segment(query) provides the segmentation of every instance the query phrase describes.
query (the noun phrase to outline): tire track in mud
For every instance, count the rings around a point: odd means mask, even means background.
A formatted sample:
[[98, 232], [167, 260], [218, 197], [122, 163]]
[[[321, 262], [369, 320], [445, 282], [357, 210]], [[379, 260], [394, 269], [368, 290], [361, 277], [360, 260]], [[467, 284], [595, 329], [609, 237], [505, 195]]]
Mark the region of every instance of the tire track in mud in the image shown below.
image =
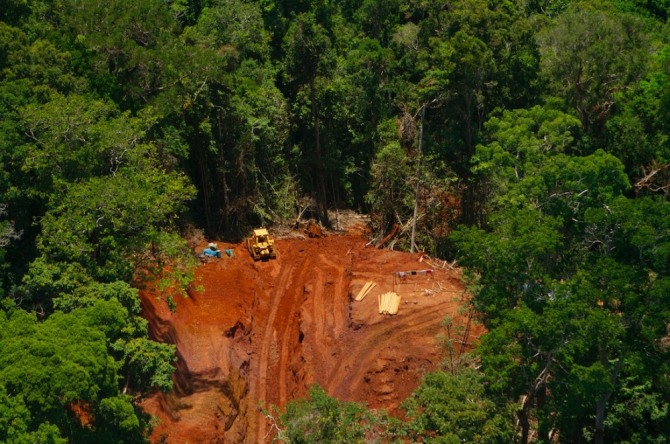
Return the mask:
[[[351, 264], [352, 258], [349, 253], [342, 264], [330, 260], [328, 256], [324, 255], [319, 256], [323, 263], [329, 267], [329, 275], [333, 277], [333, 290], [330, 301], [325, 293], [321, 295], [323, 300], [316, 309], [320, 307], [323, 314], [324, 322], [328, 314], [332, 314], [332, 322], [323, 324], [329, 326], [328, 333], [332, 338], [334, 332], [341, 332], [346, 330], [349, 324], [348, 304], [350, 303], [348, 289], [350, 288], [351, 280]], [[325, 331], [318, 337], [325, 337]]]
[[350, 341], [357, 345], [343, 353], [328, 381], [328, 391], [341, 400], [349, 397], [363, 380], [364, 375], [368, 372], [371, 367], [370, 362], [388, 345], [396, 343], [398, 338], [409, 335], [418, 336], [435, 335], [439, 329], [440, 323], [449, 312], [448, 308], [426, 307], [402, 317], [385, 320], [377, 324], [371, 325], [358, 330], [357, 334], [359, 341]]
[[[274, 330], [275, 321], [282, 297], [289, 282], [294, 269], [294, 265], [289, 265], [284, 268], [283, 263], [280, 267], [280, 277], [278, 282], [274, 289], [270, 303], [271, 305], [271, 310], [263, 331], [261, 347], [260, 353], [257, 360], [258, 366], [258, 375], [252, 391], [251, 401], [255, 406], [266, 401], [268, 384], [267, 377], [268, 365]], [[250, 415], [250, 420], [254, 420], [256, 427], [250, 427], [250, 430], [256, 430], [255, 442], [264, 443], [266, 432], [266, 421], [261, 411], [256, 415]]]
[[[178, 314], [146, 312], [156, 335], [169, 332], [181, 338], [182, 344], [185, 384], [197, 387], [197, 397], [187, 396], [178, 390], [168, 396], [158, 395], [150, 399], [151, 414], [158, 413], [163, 422], [155, 430], [152, 442], [162, 442], [163, 434], [172, 442], [225, 442], [268, 443], [274, 436], [275, 426], [258, 408], [273, 404], [281, 408], [293, 399], [304, 396], [312, 383], [318, 383], [331, 396], [340, 400], [366, 403], [377, 408], [395, 408], [419, 382], [422, 372], [436, 364], [434, 338], [445, 315], [449, 313], [457, 317], [458, 300], [447, 294], [462, 290], [450, 272], [435, 273], [445, 286], [429, 298], [422, 298], [420, 285], [406, 286], [402, 292], [407, 302], [397, 316], [382, 318], [377, 312], [377, 301], [353, 302], [352, 291], [370, 280], [378, 283], [377, 292], [390, 291], [392, 273], [416, 267], [417, 255], [365, 248], [366, 239], [356, 236], [334, 236], [320, 239], [278, 239], [280, 254], [275, 262], [254, 263], [246, 254], [205, 265], [197, 272], [205, 281], [203, 291], [184, 303]], [[236, 391], [231, 395], [222, 392], [221, 386], [204, 382], [223, 382], [218, 375], [227, 375], [234, 370], [231, 385]], [[145, 301], [153, 301], [153, 294], [146, 294]], [[225, 400], [239, 400], [239, 405], [233, 405]], [[218, 369], [216, 374], [197, 372]], [[245, 246], [231, 246], [246, 251]]]
[[[278, 387], [279, 389], [279, 398], [278, 405], [281, 406], [285, 405], [287, 396], [287, 374], [290, 361], [290, 354], [289, 347], [292, 337], [297, 339], [298, 335], [292, 333], [297, 333], [298, 329], [297, 322], [297, 301], [303, 294], [304, 290], [304, 286], [299, 287], [291, 286], [295, 290], [285, 296], [281, 302], [285, 308], [288, 308], [288, 318], [284, 323], [284, 328], [281, 334], [278, 338], [281, 344], [277, 372], [279, 379]], [[297, 279], [298, 282], [306, 282], [303, 278], [304, 270], [301, 266]]]
[[[403, 265], [393, 265], [393, 260], [388, 261], [377, 252], [364, 254], [351, 243], [344, 251], [342, 246], [336, 249], [325, 240], [318, 239], [308, 243], [286, 242], [286, 253], [277, 262], [274, 276], [265, 281], [268, 286], [266, 315], [258, 318], [255, 329], [261, 342], [256, 344], [257, 356], [252, 365], [256, 370], [249, 404], [252, 409], [257, 405], [285, 407], [286, 403], [298, 396], [304, 396], [309, 385], [314, 382], [322, 386], [329, 395], [341, 400], [352, 400], [371, 389], [366, 375], [375, 367], [375, 362], [388, 351], [397, 356], [406, 350], [409, 358], [428, 359], [421, 356], [432, 346], [423, 341], [417, 356], [412, 343], [435, 337], [445, 316], [456, 311], [457, 301], [425, 305], [407, 305], [399, 315], [355, 327], [351, 315], [351, 286], [353, 281], [368, 280], [384, 281], [386, 273]], [[272, 439], [273, 425], [260, 411], [249, 418], [250, 427], [247, 442], [265, 444]], [[354, 261], [365, 263], [374, 269], [354, 270]]]
[[[282, 407], [295, 396], [289, 392], [290, 385], [296, 381], [291, 380], [294, 355], [293, 347], [300, 342], [301, 324], [307, 316], [310, 320], [308, 342], [312, 348], [309, 354], [301, 350], [300, 357], [304, 362], [308, 359], [327, 360], [332, 358], [322, 353], [327, 348], [322, 343], [333, 338], [333, 333], [339, 329], [346, 328], [347, 316], [347, 281], [342, 270], [346, 268], [344, 264], [338, 264], [323, 253], [312, 255], [307, 252], [301, 252], [288, 263], [280, 264], [279, 277], [271, 298], [272, 307], [265, 326], [258, 363], [259, 368], [255, 401], [263, 403], [271, 402]], [[260, 413], [255, 442], [266, 443], [268, 436], [266, 419]], [[275, 346], [279, 352], [277, 362], [273, 362], [272, 350]], [[312, 372], [313, 363], [305, 362], [308, 374]], [[268, 379], [268, 374], [274, 374], [276, 378], [273, 385]], [[298, 347], [302, 348], [307, 344], [303, 343]]]
[[[280, 359], [278, 368], [279, 384], [279, 405], [283, 406], [290, 400], [288, 392], [289, 386], [292, 382], [290, 377], [292, 360], [292, 345], [299, 343], [303, 344], [300, 340], [300, 323], [304, 321], [306, 317], [312, 320], [309, 325], [310, 337], [308, 342], [312, 347], [310, 355], [325, 349], [322, 343], [329, 340], [337, 327], [336, 322], [337, 313], [344, 310], [338, 309], [335, 298], [342, 288], [342, 279], [341, 266], [328, 259], [327, 255], [321, 253], [312, 261], [302, 261], [294, 280], [302, 286], [290, 285], [295, 291], [281, 299], [281, 303], [284, 307], [283, 312], [290, 317], [284, 324], [284, 330], [280, 336], [281, 346]], [[306, 360], [305, 352], [301, 349], [301, 359]], [[307, 372], [311, 372], [311, 365], [305, 362], [306, 366], [310, 367]], [[321, 355], [316, 360], [322, 360], [326, 358]]]
[[[274, 288], [270, 302], [271, 310], [265, 325], [258, 363], [258, 372], [257, 385], [253, 402], [265, 405], [274, 400], [270, 388], [279, 386], [279, 406], [284, 405], [286, 396], [286, 373], [288, 366], [290, 332], [296, 324], [295, 319], [297, 300], [301, 294], [304, 286], [299, 284], [303, 282], [308, 256], [305, 252], [300, 252], [288, 261], [282, 261], [279, 265], [280, 269], [278, 280]], [[266, 418], [260, 412], [257, 417], [258, 425], [256, 439], [256, 443], [264, 443], [268, 440]], [[268, 372], [272, 367], [276, 367], [274, 374], [278, 379], [274, 381], [268, 381]], [[271, 353], [273, 346], [277, 348], [279, 352], [276, 362], [272, 359]], [[278, 319], [279, 312], [287, 319]]]

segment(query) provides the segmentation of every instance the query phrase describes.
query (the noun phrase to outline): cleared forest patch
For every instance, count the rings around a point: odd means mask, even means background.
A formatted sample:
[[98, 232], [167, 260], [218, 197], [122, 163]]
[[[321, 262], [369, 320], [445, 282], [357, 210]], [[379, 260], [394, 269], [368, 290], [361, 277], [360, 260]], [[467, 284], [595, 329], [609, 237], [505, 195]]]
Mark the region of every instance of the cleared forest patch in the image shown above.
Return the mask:
[[[310, 384], [317, 383], [330, 395], [342, 400], [361, 402], [374, 409], [386, 409], [393, 414], [400, 414], [399, 405], [418, 385], [424, 372], [436, 370], [441, 360], [436, 337], [441, 331], [441, 323], [447, 315], [464, 325], [466, 321], [459, 313], [465, 293], [457, 270], [440, 268], [399, 279], [397, 273], [428, 267], [420, 255], [366, 247], [367, 240], [357, 233], [313, 238], [285, 238], [276, 240], [277, 260], [254, 262], [241, 245], [219, 243], [221, 249], [233, 249], [235, 254], [201, 264], [190, 298], [178, 300], [176, 313], [172, 314], [156, 296], [147, 290], [142, 294], [145, 317], [150, 321], [152, 335], [159, 340], [176, 344], [179, 359], [175, 376], [175, 389], [167, 394], [154, 394], [141, 402], [144, 409], [161, 420], [151, 436], [156, 443], [165, 438], [170, 442], [268, 442], [271, 430], [258, 407], [272, 404], [282, 407], [290, 400], [307, 395]], [[379, 314], [378, 296], [394, 291], [402, 298], [395, 316]], [[356, 302], [356, 297], [371, 280], [375, 284], [366, 297]], [[469, 339], [474, 342], [482, 330], [476, 326], [471, 329]]]

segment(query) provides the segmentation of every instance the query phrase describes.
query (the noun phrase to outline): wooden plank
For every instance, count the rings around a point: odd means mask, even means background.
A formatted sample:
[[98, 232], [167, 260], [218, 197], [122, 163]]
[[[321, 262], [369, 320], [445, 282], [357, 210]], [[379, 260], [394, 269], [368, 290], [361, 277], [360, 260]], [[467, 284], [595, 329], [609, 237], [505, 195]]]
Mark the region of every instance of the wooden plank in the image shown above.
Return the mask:
[[362, 295], [360, 295], [358, 300], [361, 301], [362, 301], [376, 285], [374, 282], [370, 281], [369, 281], [365, 290]]
[[357, 295], [355, 299], [356, 301], [360, 301], [364, 296], [365, 293], [369, 287], [372, 281], [367, 281], [369, 282], [366, 282]]
[[389, 314], [394, 315], [398, 313], [399, 306], [400, 304], [401, 298], [398, 294], [394, 293], [393, 292], [391, 299], [391, 303], [389, 309]]
[[371, 284], [365, 292], [360, 299], [361, 301], [373, 290], [376, 285], [376, 283], [372, 282], [371, 283]]
[[362, 301], [367, 295], [376, 285], [377, 284], [372, 281], [368, 281], [359, 292], [354, 300], [358, 301]]
[[401, 297], [397, 294], [393, 292], [388, 292], [378, 296], [379, 310], [379, 314], [387, 314], [394, 315], [398, 313]]

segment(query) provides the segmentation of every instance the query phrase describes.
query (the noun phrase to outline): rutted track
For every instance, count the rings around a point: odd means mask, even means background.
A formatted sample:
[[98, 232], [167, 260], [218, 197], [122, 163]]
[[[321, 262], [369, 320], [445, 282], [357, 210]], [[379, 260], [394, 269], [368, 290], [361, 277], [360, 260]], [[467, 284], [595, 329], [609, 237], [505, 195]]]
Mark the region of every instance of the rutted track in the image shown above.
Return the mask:
[[[438, 270], [429, 276], [420, 276], [395, 287], [393, 272], [427, 267], [417, 255], [365, 248], [366, 240], [357, 236], [332, 236], [327, 238], [305, 240], [289, 239], [277, 241], [278, 257], [275, 261], [254, 263], [239, 245], [224, 245], [237, 251], [234, 257], [203, 265], [198, 272], [203, 290], [190, 300], [180, 301], [176, 315], [169, 315], [149, 292], [143, 293], [143, 303], [155, 337], [176, 344], [180, 359], [176, 376], [177, 387], [189, 387], [167, 395], [157, 394], [142, 403], [148, 412], [158, 416], [162, 421], [151, 439], [179, 443], [187, 436], [190, 443], [228, 442], [269, 443], [273, 431], [257, 407], [283, 406], [291, 400], [305, 395], [311, 384], [318, 383], [331, 395], [340, 399], [363, 402], [373, 408], [385, 408], [395, 413], [401, 401], [418, 385], [423, 372], [435, 369], [440, 361], [435, 338], [446, 315], [457, 316], [462, 288], [454, 271]], [[389, 317], [377, 314], [377, 295], [394, 289], [404, 298], [398, 316]], [[378, 284], [363, 302], [354, 302], [353, 297], [369, 279]]]
[[[371, 361], [376, 357], [370, 350], [382, 349], [390, 345], [406, 342], [408, 337], [434, 337], [439, 331], [439, 324], [435, 323], [437, 312], [433, 307], [427, 307], [398, 320], [403, 322], [380, 324], [373, 325], [358, 331], [356, 335], [361, 340], [353, 341], [354, 346], [337, 363], [334, 371], [328, 381], [329, 391], [341, 398], [350, 398], [356, 390], [358, 385], [364, 381], [363, 375], [369, 370]], [[444, 310], [441, 319], [448, 314]]]

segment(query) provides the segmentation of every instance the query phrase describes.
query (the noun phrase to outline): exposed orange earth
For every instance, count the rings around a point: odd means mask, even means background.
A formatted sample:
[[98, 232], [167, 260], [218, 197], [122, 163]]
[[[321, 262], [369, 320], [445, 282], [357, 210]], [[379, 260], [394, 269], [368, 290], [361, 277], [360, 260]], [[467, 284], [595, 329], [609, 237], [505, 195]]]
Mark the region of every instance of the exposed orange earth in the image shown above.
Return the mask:
[[[176, 312], [171, 314], [165, 301], [146, 291], [142, 293], [144, 315], [149, 321], [152, 338], [176, 345], [178, 358], [174, 389], [168, 394], [156, 393], [140, 402], [146, 412], [160, 420], [151, 437], [154, 442], [183, 443], [263, 443], [271, 441], [275, 431], [259, 408], [274, 405], [283, 408], [288, 401], [306, 395], [311, 384], [318, 383], [329, 395], [341, 400], [361, 402], [373, 409], [385, 409], [392, 414], [401, 415], [399, 405], [420, 383], [422, 375], [437, 368], [442, 361], [437, 336], [444, 331], [440, 324], [448, 314], [464, 326], [467, 322], [459, 312], [465, 294], [458, 272], [428, 263], [419, 255], [366, 247], [367, 240], [358, 233], [311, 239], [276, 239], [277, 260], [254, 262], [242, 244], [219, 244], [220, 249], [234, 249], [234, 255], [199, 265], [190, 298], [178, 299]], [[397, 316], [379, 315], [378, 296], [393, 290], [402, 297]], [[377, 285], [361, 302], [353, 299], [369, 280]], [[480, 326], [473, 323], [468, 340], [473, 341], [483, 332]], [[393, 273], [413, 270], [420, 272], [401, 279]], [[433, 273], [420, 273], [431, 268]]]

